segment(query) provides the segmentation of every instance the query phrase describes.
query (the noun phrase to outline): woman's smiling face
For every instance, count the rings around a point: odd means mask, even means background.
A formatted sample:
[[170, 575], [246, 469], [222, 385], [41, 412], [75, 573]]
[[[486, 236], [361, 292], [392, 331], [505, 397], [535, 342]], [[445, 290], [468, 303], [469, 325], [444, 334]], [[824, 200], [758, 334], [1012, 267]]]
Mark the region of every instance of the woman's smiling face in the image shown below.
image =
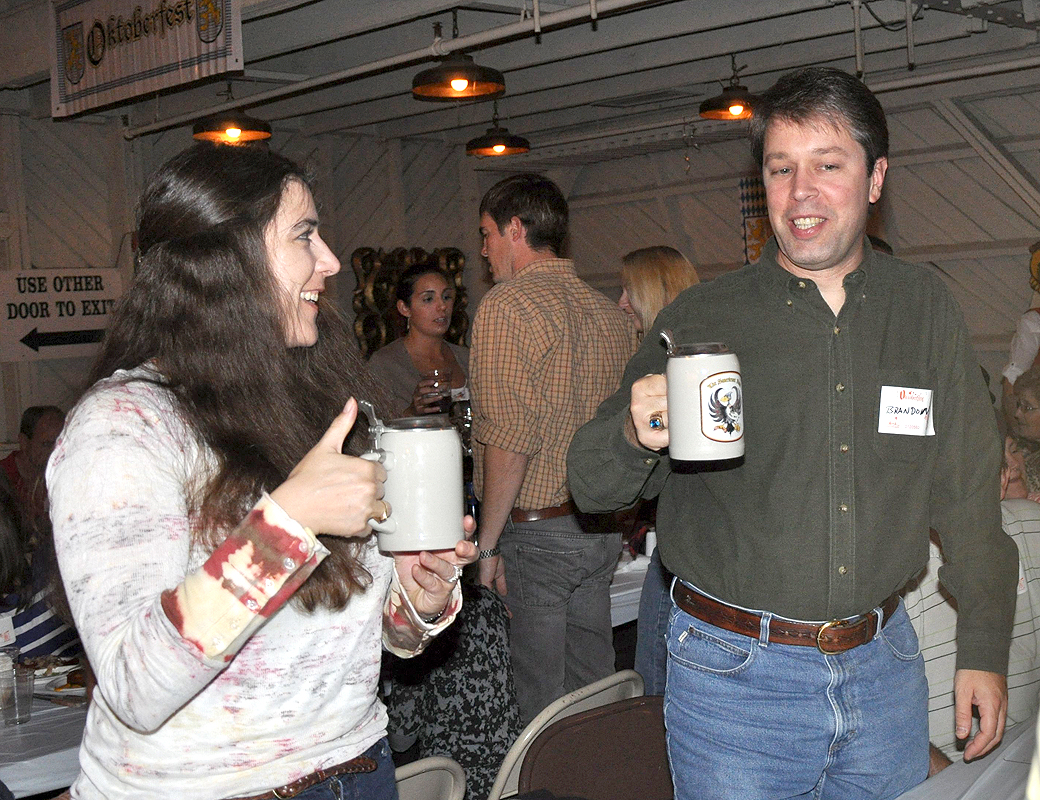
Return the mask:
[[318, 297], [325, 289], [325, 279], [339, 272], [340, 262], [318, 234], [318, 217], [311, 191], [300, 180], [290, 180], [285, 186], [277, 212], [264, 231], [268, 265], [282, 293], [284, 328], [288, 347], [311, 346], [317, 342]]

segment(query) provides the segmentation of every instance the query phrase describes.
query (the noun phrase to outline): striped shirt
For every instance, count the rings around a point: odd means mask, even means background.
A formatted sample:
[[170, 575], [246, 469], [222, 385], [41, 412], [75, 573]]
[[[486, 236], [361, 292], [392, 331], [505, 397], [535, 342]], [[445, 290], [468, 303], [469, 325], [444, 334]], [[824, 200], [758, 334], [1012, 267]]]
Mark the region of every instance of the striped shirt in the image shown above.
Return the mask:
[[[1021, 722], [1036, 713], [1040, 688], [1040, 504], [1027, 499], [1010, 499], [1001, 502], [1002, 526], [1018, 547], [1019, 563], [1016, 606], [1007, 674], [1008, 688], [1007, 726]], [[945, 560], [933, 537], [927, 567], [904, 595], [907, 610], [919, 638], [929, 685], [929, 740], [951, 758], [959, 758], [960, 752], [955, 738], [953, 682], [956, 665], [956, 606], [938, 579], [938, 570]]]
[[529, 456], [527, 471], [515, 506], [532, 510], [561, 504], [569, 499], [565, 461], [568, 446], [576, 430], [591, 418], [600, 402], [617, 390], [625, 365], [636, 348], [636, 331], [617, 307], [579, 278], [570, 259], [550, 259], [531, 263], [518, 271], [511, 280], [494, 286], [483, 299], [474, 319], [470, 360], [472, 395], [476, 493], [483, 499], [483, 456], [486, 445]]
[[13, 596], [4, 599], [9, 610], [0, 612], [0, 617], [10, 617], [14, 629], [15, 641], [21, 657], [35, 657], [49, 655], [65, 657], [78, 656], [82, 651], [76, 630], [64, 622], [53, 611], [47, 601], [48, 591], [45, 589], [35, 592], [28, 607], [18, 610], [12, 610], [17, 604], [17, 599]]

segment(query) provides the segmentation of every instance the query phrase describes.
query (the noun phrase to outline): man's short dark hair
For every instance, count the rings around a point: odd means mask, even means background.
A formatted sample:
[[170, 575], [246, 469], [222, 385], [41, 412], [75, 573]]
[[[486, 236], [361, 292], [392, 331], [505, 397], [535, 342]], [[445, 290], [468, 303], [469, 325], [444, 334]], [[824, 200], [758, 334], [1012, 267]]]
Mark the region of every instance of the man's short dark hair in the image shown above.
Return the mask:
[[548, 248], [556, 257], [561, 253], [568, 226], [568, 206], [562, 192], [554, 182], [543, 176], [531, 173], [526, 173], [507, 177], [490, 188], [481, 201], [479, 212], [481, 216], [486, 213], [493, 219], [501, 233], [512, 218], [517, 216], [525, 227], [527, 244], [534, 250]]
[[20, 424], [20, 433], [30, 439], [34, 436], [36, 428], [40, 420], [45, 416], [52, 414], [56, 415], [64, 419], [64, 412], [56, 406], [50, 405], [34, 406], [26, 408], [21, 417]]
[[841, 70], [829, 67], [809, 67], [782, 75], [763, 95], [755, 105], [749, 128], [752, 151], [760, 167], [763, 163], [765, 131], [773, 118], [802, 124], [821, 117], [846, 128], [853, 139], [865, 149], [868, 174], [872, 170], [877, 160], [888, 155], [888, 132], [885, 114], [877, 98], [860, 80]]

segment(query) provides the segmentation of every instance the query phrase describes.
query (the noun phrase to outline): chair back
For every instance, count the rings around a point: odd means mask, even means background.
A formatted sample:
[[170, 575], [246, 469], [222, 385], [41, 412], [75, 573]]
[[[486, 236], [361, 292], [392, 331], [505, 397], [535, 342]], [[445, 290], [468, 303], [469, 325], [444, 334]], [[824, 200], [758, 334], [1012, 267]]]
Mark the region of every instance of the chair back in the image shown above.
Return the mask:
[[556, 721], [585, 710], [628, 698], [642, 696], [644, 689], [643, 678], [635, 671], [630, 669], [621, 671], [567, 694], [550, 704], [531, 721], [507, 752], [487, 800], [499, 800], [516, 794], [521, 763], [530, 745], [543, 730]]
[[519, 793], [544, 789], [556, 796], [574, 796], [610, 800], [673, 800], [673, 788], [667, 757], [662, 696], [643, 696], [622, 700], [566, 717], [551, 724], [533, 741], [524, 757], [518, 780]]
[[440, 756], [433, 756], [414, 761], [397, 768], [395, 772], [395, 780], [400, 800], [463, 800], [465, 792], [465, 775], [461, 766], [451, 758]]

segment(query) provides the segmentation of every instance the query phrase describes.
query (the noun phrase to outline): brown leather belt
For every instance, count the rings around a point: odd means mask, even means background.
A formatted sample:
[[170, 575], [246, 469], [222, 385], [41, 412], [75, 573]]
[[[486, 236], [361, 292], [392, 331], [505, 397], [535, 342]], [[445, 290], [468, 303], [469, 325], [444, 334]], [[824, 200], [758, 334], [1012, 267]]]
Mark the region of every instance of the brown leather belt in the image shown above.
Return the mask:
[[[877, 614], [870, 613], [845, 620], [834, 620], [818, 624], [773, 618], [769, 626], [769, 641], [773, 643], [816, 647], [824, 654], [838, 654], [870, 641], [878, 633]], [[702, 595], [676, 580], [673, 596], [678, 607], [690, 615], [723, 629], [757, 639], [760, 635], [761, 615], [740, 609]], [[893, 593], [881, 606], [882, 614], [881, 628], [887, 623], [898, 606], [899, 596]]]
[[540, 509], [529, 510], [517, 508], [513, 508], [510, 514], [510, 518], [512, 522], [517, 523], [532, 522], [547, 519], [576, 514], [577, 509], [572, 501], [569, 500], [559, 505]]
[[378, 764], [373, 758], [362, 755], [341, 764], [320, 770], [283, 786], [265, 793], [246, 797], [237, 798], [234, 800], [282, 800], [293, 797], [310, 788], [332, 777], [348, 774], [370, 773], [376, 771]]

